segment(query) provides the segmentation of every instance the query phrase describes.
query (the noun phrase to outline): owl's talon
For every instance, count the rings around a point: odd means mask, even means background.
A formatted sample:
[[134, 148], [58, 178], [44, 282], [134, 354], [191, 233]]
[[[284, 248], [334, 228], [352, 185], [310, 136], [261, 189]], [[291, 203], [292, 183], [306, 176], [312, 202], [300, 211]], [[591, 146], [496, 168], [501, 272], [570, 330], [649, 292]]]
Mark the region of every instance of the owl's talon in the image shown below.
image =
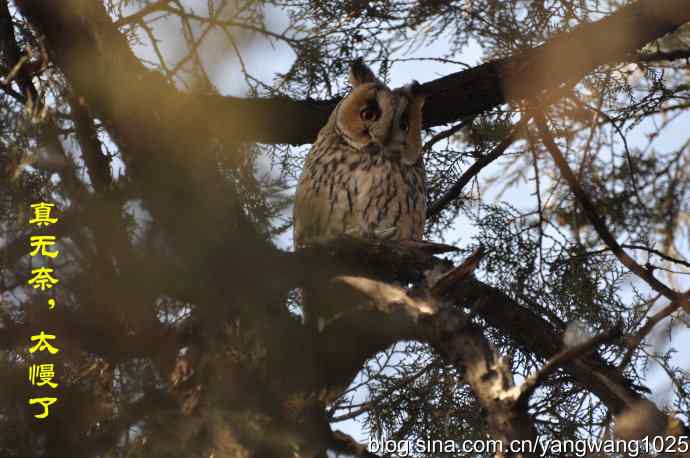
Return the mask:
[[394, 226], [384, 229], [375, 230], [374, 233], [375, 238], [380, 239], [387, 239], [393, 235], [394, 235], [397, 229], [398, 228]]
[[363, 234], [363, 232], [361, 228], [356, 228], [352, 227], [344, 231], [343, 235], [356, 238], [360, 238]]

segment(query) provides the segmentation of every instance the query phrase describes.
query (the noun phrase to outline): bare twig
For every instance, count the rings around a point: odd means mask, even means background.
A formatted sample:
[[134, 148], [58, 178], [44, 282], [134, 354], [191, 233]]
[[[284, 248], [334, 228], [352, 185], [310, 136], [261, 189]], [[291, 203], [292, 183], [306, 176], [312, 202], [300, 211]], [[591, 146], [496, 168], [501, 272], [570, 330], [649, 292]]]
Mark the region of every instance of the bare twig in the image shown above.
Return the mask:
[[[192, 43], [191, 48], [185, 57], [178, 62], [171, 71], [174, 76], [186, 62], [193, 58], [198, 58], [198, 50], [208, 34], [214, 27], [217, 19], [222, 13], [223, 9], [228, 5], [224, 1], [215, 13], [214, 11], [214, 16], [210, 19], [209, 24], [202, 32], [198, 39]], [[186, 15], [181, 16], [186, 19]], [[190, 34], [191, 32], [191, 26], [190, 29]]]
[[620, 322], [614, 328], [593, 337], [581, 343], [565, 349], [551, 358], [541, 369], [529, 376], [525, 382], [520, 386], [519, 402], [527, 402], [534, 391], [548, 376], [564, 364], [572, 360], [588, 353], [595, 348], [605, 343], [618, 338], [622, 335], [622, 327]]
[[168, 10], [168, 5], [171, 0], [160, 0], [143, 8], [138, 12], [126, 17], [120, 19], [116, 21], [114, 25], [119, 28], [124, 26], [129, 25], [136, 23], [140, 23], [146, 16], [156, 12]]
[[[627, 342], [628, 350], [621, 361], [618, 366], [621, 370], [629, 364], [636, 349], [657, 324], [674, 313], [682, 307], [683, 301], [674, 301], [653, 315], [649, 317], [643, 326], [642, 326], [635, 335], [627, 337]], [[690, 290], [683, 295], [686, 297], [685, 302], [687, 304], [687, 297], [690, 293]]]
[[668, 255], [658, 250], [651, 248], [637, 245], [627, 244], [622, 244], [621, 246], [628, 249], [645, 251], [653, 254], [669, 262], [682, 265], [690, 268], [690, 262]]
[[440, 132], [436, 134], [423, 145], [423, 151], [428, 151], [437, 143], [445, 139], [450, 137], [472, 123], [475, 118], [473, 115], [472, 117], [468, 117], [462, 120], [458, 123], [450, 128]]
[[369, 411], [396, 391], [410, 384], [431, 370], [440, 366], [441, 365], [437, 362], [427, 365], [420, 370], [410, 376], [398, 381], [391, 387], [385, 390], [376, 397], [368, 401], [361, 404], [358, 408], [347, 413], [334, 417], [335, 409], [330, 413], [330, 422], [339, 422], [355, 418]]
[[460, 196], [465, 186], [486, 166], [501, 156], [510, 146], [514, 142], [519, 138], [519, 134], [525, 126], [528, 119], [527, 117], [514, 126], [509, 135], [505, 138], [489, 153], [480, 158], [465, 171], [458, 181], [430, 206], [427, 212], [427, 218], [432, 217], [439, 213], [451, 202], [455, 199]]
[[[644, 211], [646, 216], [649, 217], [649, 212], [639, 193], [639, 189], [636, 176], [637, 171], [635, 169], [629, 148], [626, 136], [619, 125], [605, 112], [599, 108], [591, 106], [581, 101], [577, 96], [574, 95], [570, 98], [580, 107], [594, 112], [603, 118], [609, 121], [611, 125], [617, 132], [622, 142], [630, 174], [630, 181], [632, 185], [633, 191], [639, 205]], [[584, 168], [580, 168], [580, 178], [582, 173]]]
[[678, 300], [679, 294], [668, 287], [656, 278], [651, 271], [641, 266], [630, 256], [623, 249], [608, 229], [605, 222], [599, 215], [595, 207], [588, 196], [579, 183], [555, 142], [553, 136], [546, 126], [546, 121], [543, 112], [537, 111], [534, 115], [535, 122], [540, 132], [544, 144], [554, 160], [561, 173], [579, 202], [595, 230], [600, 237], [622, 264], [644, 281], [653, 289], [673, 301]]

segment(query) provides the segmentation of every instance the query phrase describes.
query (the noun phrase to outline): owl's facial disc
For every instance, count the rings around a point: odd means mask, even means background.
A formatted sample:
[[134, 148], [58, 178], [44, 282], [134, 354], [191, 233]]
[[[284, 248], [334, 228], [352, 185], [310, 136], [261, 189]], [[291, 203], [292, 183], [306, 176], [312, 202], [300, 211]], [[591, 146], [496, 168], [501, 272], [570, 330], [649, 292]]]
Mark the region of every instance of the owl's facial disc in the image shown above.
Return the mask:
[[416, 96], [408, 87], [392, 90], [377, 80], [365, 82], [355, 80], [352, 91], [341, 103], [337, 111], [336, 124], [338, 132], [349, 145], [358, 150], [371, 155], [380, 155], [394, 161], [400, 161], [407, 165], [414, 165], [419, 159], [421, 147], [421, 110], [423, 98]]
[[420, 107], [405, 88], [393, 91], [379, 92], [376, 97], [382, 111], [382, 115], [375, 125], [369, 128], [371, 142], [368, 146], [368, 152], [375, 152], [392, 161], [399, 161], [406, 165], [414, 165], [419, 158], [420, 144], [420, 126], [416, 115], [420, 111]]
[[359, 150], [375, 151], [376, 147], [371, 145], [377, 145], [381, 151], [388, 142], [390, 128], [395, 112], [395, 98], [390, 90], [378, 81], [359, 85], [343, 100], [338, 111], [337, 124], [338, 129], [349, 144]]

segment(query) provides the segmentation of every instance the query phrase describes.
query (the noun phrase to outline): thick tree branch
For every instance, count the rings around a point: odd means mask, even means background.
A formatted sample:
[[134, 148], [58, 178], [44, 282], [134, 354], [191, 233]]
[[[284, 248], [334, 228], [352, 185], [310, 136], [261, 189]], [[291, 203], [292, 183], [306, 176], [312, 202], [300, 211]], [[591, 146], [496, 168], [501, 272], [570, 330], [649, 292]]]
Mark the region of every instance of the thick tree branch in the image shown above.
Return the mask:
[[637, 58], [638, 62], [650, 62], [667, 61], [671, 61], [683, 59], [690, 59], [690, 49], [677, 49], [679, 50], [667, 51], [662, 51], [650, 53], [639, 53]]
[[349, 456], [365, 458], [380, 458], [379, 456], [369, 451], [367, 447], [357, 442], [350, 436], [340, 431], [334, 431], [332, 438], [332, 449], [342, 453], [346, 456]]
[[[361, 275], [387, 282], [400, 281], [404, 282], [419, 281], [424, 271], [432, 270], [434, 265], [447, 269], [448, 265], [415, 248], [396, 246], [391, 242], [352, 241], [334, 242], [286, 256], [284, 265], [287, 272], [280, 277], [289, 282], [303, 282], [296, 277], [296, 272], [305, 271], [317, 276], [312, 279], [318, 282], [322, 274], [327, 278], [339, 275]], [[472, 277], [445, 287], [445, 292], [438, 294], [458, 305], [470, 305], [482, 300], [483, 306], [476, 308], [476, 314], [525, 351], [545, 360], [550, 360], [563, 351], [563, 329], [556, 328], [535, 312], [539, 307], [535, 304], [521, 305], [501, 291]], [[563, 369], [571, 375], [577, 384], [596, 395], [615, 414], [622, 412], [631, 400], [643, 399], [618, 369], [602, 360], [598, 354], [592, 352], [577, 359], [562, 362]], [[361, 365], [368, 356], [392, 343], [401, 339], [429, 337], [414, 325], [414, 320], [401, 322], [385, 314], [378, 315], [369, 324], [370, 330], [361, 330], [364, 322], [361, 313], [351, 313], [350, 324], [360, 328], [360, 344], [367, 348], [367, 333], [377, 337], [377, 343], [367, 351], [359, 350], [360, 360], [352, 366]], [[397, 311], [416, 310], [417, 317], [435, 313], [433, 306], [425, 305], [419, 310], [419, 302], [411, 302], [399, 291], [388, 296], [390, 300], [385, 300], [383, 290], [375, 288], [369, 280], [358, 280], [363, 297], [367, 291], [381, 303], [397, 303]], [[342, 332], [352, 340], [353, 331], [346, 329]], [[333, 259], [329, 262], [324, 262], [324, 257]], [[395, 272], [390, 270], [390, 266], [396, 266]], [[367, 288], [360, 282], [366, 282]], [[322, 269], [327, 264], [329, 269]]]
[[[453, 300], [461, 304], [471, 304], [481, 299], [488, 305], [478, 308], [477, 312], [479, 316], [525, 351], [547, 361], [563, 350], [562, 329], [557, 329], [536, 312], [538, 308], [536, 304], [521, 305], [500, 290], [475, 279], [472, 279], [454, 288], [452, 296]], [[618, 394], [621, 390], [634, 398], [641, 397], [631, 386], [630, 382], [615, 368], [604, 361], [597, 354], [590, 354], [574, 362], [565, 363], [563, 367], [574, 379], [578, 384], [598, 396], [613, 413], [619, 412], [626, 406], [625, 401]], [[616, 389], [601, 382], [602, 378], [608, 380]]]
[[[569, 32], [560, 34], [540, 46], [511, 57], [493, 61], [425, 83], [421, 86], [428, 97], [424, 107], [424, 128], [446, 124], [467, 116], [476, 115], [514, 99], [526, 99], [542, 92], [555, 89], [567, 81], [577, 81], [601, 65], [637, 59], [635, 52], [648, 43], [669, 33], [690, 20], [690, 3], [684, 0], [640, 0], [601, 20], [581, 26]], [[293, 100], [286, 98], [246, 99], [219, 96], [208, 99], [206, 103], [225, 120], [241, 120], [233, 131], [233, 136], [238, 140], [268, 143], [283, 143], [300, 144], [312, 142], [337, 101]]]
[[[456, 307], [442, 304], [441, 300], [458, 284], [467, 280], [478, 265], [482, 250], [478, 251], [461, 265], [436, 279], [430, 280], [430, 284], [410, 295], [402, 288], [383, 282], [361, 277], [347, 276], [336, 277], [335, 281], [359, 297], [354, 302], [346, 289], [335, 296], [334, 302], [340, 303], [342, 298], [346, 298], [342, 312], [333, 314], [332, 323], [345, 327], [350, 337], [356, 332], [358, 341], [379, 342], [382, 327], [388, 332], [398, 333], [397, 340], [411, 338], [430, 343], [447, 362], [457, 366], [486, 412], [491, 436], [495, 439], [503, 441], [505, 451], [512, 440], [536, 440], [536, 432], [525, 405], [518, 403], [510, 365], [498, 355], [477, 325], [473, 324], [466, 314]], [[373, 309], [382, 314], [377, 321], [379, 326], [370, 328], [370, 334], [362, 333], [361, 323]], [[352, 308], [351, 303], [363, 304], [359, 310]], [[387, 324], [380, 326], [384, 319]], [[508, 456], [503, 453], [496, 456]], [[355, 316], [348, 319], [346, 315]]]
[[71, 113], [75, 126], [76, 135], [79, 142], [82, 154], [92, 185], [97, 193], [103, 193], [107, 191], [112, 183], [110, 168], [109, 158], [103, 154], [102, 145], [98, 137], [98, 133], [88, 112], [88, 109], [78, 97], [73, 97], [69, 99]]
[[526, 454], [513, 455], [506, 452], [512, 440], [535, 442], [537, 437], [533, 422], [528, 413], [527, 404], [518, 402], [519, 389], [515, 384], [509, 363], [497, 353], [478, 326], [469, 321], [468, 317], [454, 309], [444, 308], [438, 313], [435, 323], [439, 330], [438, 341], [432, 342], [440, 353], [450, 362], [456, 365], [471, 388], [486, 413], [489, 430], [492, 438], [503, 442], [503, 452], [495, 454], [495, 458], [511, 456], [518, 458], [538, 455]]
[[[581, 26], [572, 31], [558, 35], [540, 46], [511, 57], [497, 60], [423, 84], [423, 91], [428, 95], [424, 110], [424, 127], [441, 125], [491, 109], [510, 100], [527, 98], [544, 91], [553, 90], [566, 81], [577, 81], [601, 65], [637, 58], [636, 51], [648, 43], [667, 34], [690, 20], [690, 3], [684, 0], [640, 0], [601, 20]], [[142, 105], [159, 108], [161, 113], [166, 107], [185, 114], [184, 118], [204, 119], [207, 123], [204, 130], [208, 136], [230, 142], [237, 141], [302, 144], [312, 142], [325, 122], [337, 101], [293, 100], [286, 97], [255, 99], [215, 96], [192, 98], [177, 93], [161, 79], [154, 84], [156, 91], [142, 91]], [[115, 88], [126, 87], [138, 92], [136, 86], [145, 87], [152, 77], [134, 56], [112, 22], [102, 22], [98, 34], [107, 36], [113, 45], [109, 55], [94, 51], [93, 33], [84, 34], [83, 25], [74, 22], [74, 0], [49, 4], [32, 0], [18, 0], [19, 8], [51, 38], [51, 47], [56, 37], [62, 58], [79, 55], [82, 65], [97, 72], [107, 69], [104, 79], [94, 76], [87, 87], [94, 85], [93, 93], [111, 94]], [[161, 99], [167, 95], [176, 99], [179, 106], [171, 107]], [[124, 84], [114, 85], [114, 78]], [[57, 38], [51, 31], [62, 34]]]
[[[464, 278], [454, 284], [441, 280], [443, 291], [435, 291], [433, 284], [409, 294], [400, 288], [385, 282], [362, 277], [346, 276], [336, 280], [343, 288], [333, 296], [339, 298], [335, 303], [344, 302], [335, 309], [335, 318], [326, 329], [338, 329], [337, 333], [317, 337], [312, 344], [321, 347], [339, 346], [345, 336], [358, 343], [338, 352], [340, 356], [350, 352], [350, 356], [360, 361], [351, 363], [351, 368], [361, 367], [365, 359], [396, 341], [412, 339], [429, 342], [450, 362], [460, 364], [473, 390], [491, 418], [498, 422], [492, 428], [492, 437], [504, 439], [530, 436], [529, 423], [524, 410], [526, 397], [520, 394], [531, 391], [547, 374], [562, 366], [579, 385], [598, 396], [614, 415], [618, 415], [634, 404], [644, 400], [616, 368], [607, 364], [594, 352], [588, 354], [585, 350], [619, 334], [618, 328], [574, 349], [563, 349], [561, 333], [532, 311], [517, 304], [501, 292], [472, 278]], [[476, 313], [527, 351], [549, 361], [531, 386], [514, 386], [500, 361], [479, 331], [473, 327], [466, 314], [455, 308], [437, 305], [441, 296], [460, 305], [483, 300], [484, 306], [477, 308]], [[375, 258], [378, 265], [398, 265], [405, 278], [413, 278], [412, 272], [421, 264], [401, 262], [400, 254], [405, 248], [392, 249], [376, 242], [368, 248], [366, 241], [357, 241], [360, 265], [369, 270], [368, 260]], [[322, 256], [332, 256], [337, 265], [338, 242], [327, 249], [321, 248]], [[669, 424], [678, 425], [675, 434], [684, 434], [688, 428], [669, 416]], [[492, 382], [497, 380], [502, 388], [497, 393]], [[467, 265], [476, 265], [474, 258], [469, 258]], [[657, 408], [653, 414], [666, 418]], [[326, 352], [326, 363], [333, 354]], [[470, 369], [478, 371], [475, 378]], [[323, 274], [333, 275], [334, 269]], [[408, 251], [408, 259], [415, 257]], [[353, 303], [362, 305], [353, 309]]]

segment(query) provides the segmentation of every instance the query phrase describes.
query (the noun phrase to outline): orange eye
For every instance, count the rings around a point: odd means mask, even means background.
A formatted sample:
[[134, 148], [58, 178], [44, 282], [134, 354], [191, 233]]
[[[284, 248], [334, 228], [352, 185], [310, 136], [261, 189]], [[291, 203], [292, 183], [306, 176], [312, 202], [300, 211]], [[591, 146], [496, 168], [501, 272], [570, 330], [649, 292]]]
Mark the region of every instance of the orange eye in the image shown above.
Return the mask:
[[377, 107], [371, 106], [367, 107], [365, 107], [360, 113], [360, 115], [361, 119], [368, 122], [374, 121], [379, 118], [380, 113]]

